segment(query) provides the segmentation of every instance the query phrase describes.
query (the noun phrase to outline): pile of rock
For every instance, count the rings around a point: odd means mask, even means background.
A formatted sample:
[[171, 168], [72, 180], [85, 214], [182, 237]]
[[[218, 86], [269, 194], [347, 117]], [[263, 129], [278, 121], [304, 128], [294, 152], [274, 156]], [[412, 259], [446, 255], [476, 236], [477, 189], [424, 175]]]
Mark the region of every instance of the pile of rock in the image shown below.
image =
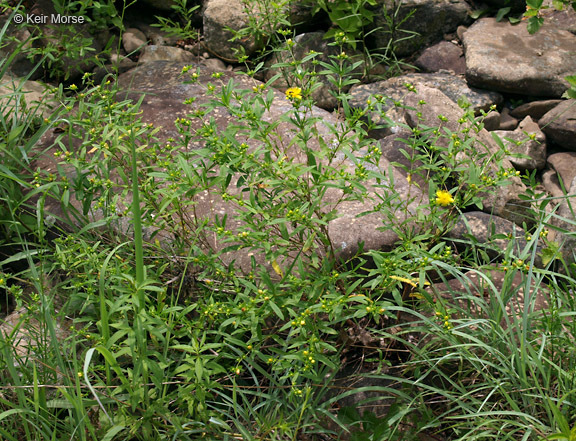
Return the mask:
[[[482, 18], [473, 22], [469, 2], [462, 0], [404, 0], [394, 13], [397, 18], [407, 17], [410, 11], [415, 11], [402, 25], [401, 35], [389, 27], [384, 15], [386, 1], [380, 0], [369, 38], [371, 47], [387, 47], [394, 32], [397, 38], [416, 32], [417, 37], [400, 41], [395, 45], [398, 55], [412, 57], [421, 72], [375, 82], [356, 85], [349, 90], [352, 105], [364, 109], [369, 96], [378, 95], [394, 98], [400, 95], [404, 83], [414, 84], [417, 94], [408, 95], [405, 105], [414, 105], [421, 100], [426, 102], [423, 121], [417, 121], [412, 112], [389, 113], [396, 123], [372, 134], [380, 140], [384, 154], [381, 166], [386, 168], [399, 157], [397, 139], [404, 134], [399, 128], [424, 123], [435, 124], [438, 113], [455, 122], [463, 115], [457, 101], [464, 96], [478, 114], [496, 106], [500, 112], [491, 112], [484, 120], [485, 127], [477, 136], [491, 152], [500, 148], [487, 131], [492, 131], [502, 138], [508, 150], [523, 157], [509, 156], [504, 165], [524, 171], [538, 170], [543, 176], [543, 183], [550, 195], [559, 196], [576, 193], [576, 182], [573, 171], [576, 167], [576, 102], [560, 98], [569, 85], [564, 78], [576, 74], [576, 19], [573, 12], [564, 11], [548, 16], [543, 29], [531, 36], [524, 22], [514, 25], [505, 20], [499, 22], [492, 18]], [[134, 68], [120, 77], [119, 82], [125, 89], [148, 94], [142, 105], [143, 119], [165, 129], [160, 137], [174, 135], [174, 119], [189, 112], [182, 104], [183, 99], [193, 97], [200, 103], [206, 99], [201, 90], [185, 84], [179, 75], [184, 64], [196, 63], [203, 72], [222, 71], [239, 82], [246, 81], [234, 72], [235, 53], [240, 47], [248, 56], [259, 50], [264, 42], [250, 37], [230, 42], [232, 31], [246, 27], [248, 15], [241, 0], [205, 0], [201, 9], [202, 41], [194, 46], [182, 45], [145, 23], [134, 23], [122, 36], [124, 69]], [[368, 248], [385, 249], [393, 245], [396, 236], [378, 230], [382, 223], [368, 216], [359, 218], [354, 217], [368, 207], [345, 207], [331, 227], [344, 258], [355, 251], [360, 243], [369, 244]], [[311, 30], [294, 38], [293, 54], [301, 58], [311, 50], [322, 52], [326, 58], [332, 49], [322, 37], [325, 29], [314, 29], [317, 17], [313, 17], [304, 2], [294, 2], [286, 12], [300, 21], [299, 29]], [[524, 204], [518, 197], [526, 188], [516, 179], [485, 204], [484, 210], [494, 216], [500, 216], [519, 225], [525, 220]], [[316, 91], [317, 103], [324, 108], [314, 110], [326, 121], [335, 125], [338, 116], [329, 112], [336, 105], [328, 84]], [[286, 103], [282, 91], [291, 84], [289, 79], [274, 84], [278, 88], [270, 118], [277, 118], [285, 111]], [[400, 187], [406, 184], [406, 172], [397, 167], [395, 181]], [[154, 1], [153, 6], [159, 10], [169, 10], [171, 2]], [[564, 197], [561, 212], [570, 218], [569, 199]], [[356, 72], [356, 77], [364, 80], [367, 67]], [[500, 221], [495, 219], [487, 224], [477, 223], [485, 228]], [[516, 107], [510, 106], [512, 99], [524, 103]], [[275, 73], [271, 69], [264, 79], [270, 79]], [[279, 60], [276, 54], [267, 65]], [[484, 233], [472, 230], [473, 236]]]

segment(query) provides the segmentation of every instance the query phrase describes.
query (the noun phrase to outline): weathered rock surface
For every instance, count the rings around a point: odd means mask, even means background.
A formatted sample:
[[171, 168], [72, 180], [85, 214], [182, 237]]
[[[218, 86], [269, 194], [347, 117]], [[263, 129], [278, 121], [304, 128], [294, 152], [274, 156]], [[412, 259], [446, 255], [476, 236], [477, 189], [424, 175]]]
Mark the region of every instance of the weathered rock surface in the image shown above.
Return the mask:
[[569, 150], [576, 151], [576, 100], [565, 100], [548, 112], [539, 120], [539, 124], [542, 130], [550, 140], [554, 142], [564, 149]]
[[568, 190], [569, 186], [576, 177], [576, 152], [558, 152], [560, 153], [555, 153], [549, 156], [547, 160], [550, 167], [559, 175], [566, 190]]
[[352, 97], [350, 103], [355, 107], [366, 107], [366, 101], [370, 95], [381, 95], [385, 97], [390, 97], [395, 100], [400, 100], [409, 94], [405, 84], [411, 84], [417, 88], [422, 85], [439, 90], [448, 97], [456, 104], [463, 97], [469, 102], [476, 113], [482, 110], [488, 111], [490, 106], [500, 104], [504, 98], [498, 93], [492, 92], [468, 87], [465, 81], [462, 77], [444, 71], [436, 73], [426, 73], [422, 74], [418, 73], [407, 74], [386, 80], [368, 84], [353, 86], [350, 93]]
[[470, 103], [475, 112], [482, 110], [487, 110], [494, 104], [498, 104], [503, 100], [502, 96], [498, 93], [469, 88], [463, 78], [446, 72], [424, 74], [412, 73], [373, 83], [356, 85], [350, 89], [350, 106], [358, 108], [367, 108], [370, 99], [373, 104], [375, 96], [381, 96], [385, 98], [382, 110], [386, 112], [385, 116], [393, 121], [391, 128], [382, 115], [376, 112], [370, 112], [370, 118], [377, 124], [385, 124], [384, 128], [372, 131], [371, 136], [382, 137], [391, 134], [395, 127], [405, 122], [404, 109], [396, 104], [404, 101], [406, 97], [413, 94], [407, 89], [406, 84], [414, 85], [417, 89], [422, 86], [438, 89], [451, 99], [454, 105], [463, 97]]
[[182, 62], [191, 62], [198, 58], [186, 50], [175, 47], [165, 46], [147, 45], [142, 49], [139, 61], [143, 63], [163, 60], [167, 61]]
[[205, 47], [213, 54], [229, 62], [236, 60], [236, 53], [235, 49], [242, 47], [245, 51], [246, 55], [252, 54], [258, 47], [258, 42], [253, 38], [248, 37], [240, 41], [230, 42], [228, 41], [234, 37], [234, 33], [230, 30], [238, 31], [246, 26], [248, 21], [248, 16], [244, 11], [244, 4], [239, 0], [207, 0], [205, 7], [203, 18], [203, 34]]
[[[2, 78], [0, 78], [0, 107], [8, 109], [17, 109], [21, 111], [29, 112], [45, 118], [49, 117], [60, 104], [54, 99], [47, 86], [40, 82], [27, 80], [20, 78], [13, 77], [12, 75], [7, 74]], [[13, 94], [16, 90], [22, 93], [17, 103]]]
[[125, 51], [129, 54], [141, 48], [146, 45], [147, 41], [146, 35], [140, 30], [136, 28], [129, 28], [122, 34], [122, 44]]
[[501, 139], [506, 148], [513, 154], [519, 154], [528, 157], [520, 157], [508, 156], [509, 161], [518, 169], [523, 171], [526, 170], [543, 169], [546, 163], [546, 138], [544, 134], [530, 116], [527, 116], [514, 131], [504, 131], [502, 130], [494, 131]]
[[454, 43], [447, 41], [442, 41], [425, 49], [422, 54], [418, 57], [414, 63], [416, 67], [420, 68], [423, 72], [437, 72], [443, 70], [450, 71], [457, 75], [465, 75], [466, 65], [463, 49]]
[[510, 115], [517, 118], [524, 118], [529, 115], [533, 120], [538, 120], [543, 117], [546, 113], [550, 111], [555, 107], [563, 101], [561, 100], [539, 100], [526, 103], [519, 106], [510, 111]]
[[[391, 40], [395, 40], [394, 46], [398, 56], [404, 56], [414, 53], [433, 42], [441, 40], [445, 34], [453, 32], [461, 25], [470, 23], [469, 13], [471, 9], [467, 2], [460, 0], [408, 0], [400, 2], [394, 2], [390, 0], [379, 0], [377, 9], [386, 13], [377, 13], [373, 25], [376, 30], [371, 34], [376, 48], [385, 48], [389, 45]], [[390, 17], [394, 17], [393, 23], [398, 23], [405, 19], [399, 29], [391, 29], [390, 23], [386, 18], [386, 14]], [[418, 34], [412, 38], [404, 39], [414, 33]], [[414, 11], [410, 18], [405, 18]]]
[[563, 77], [576, 74], [576, 35], [546, 24], [534, 35], [528, 34], [525, 21], [515, 26], [506, 21], [497, 22], [494, 18], [484, 18], [475, 22], [463, 35], [463, 41], [466, 57], [466, 77], [470, 85], [497, 91], [536, 96], [560, 97], [569, 86]]

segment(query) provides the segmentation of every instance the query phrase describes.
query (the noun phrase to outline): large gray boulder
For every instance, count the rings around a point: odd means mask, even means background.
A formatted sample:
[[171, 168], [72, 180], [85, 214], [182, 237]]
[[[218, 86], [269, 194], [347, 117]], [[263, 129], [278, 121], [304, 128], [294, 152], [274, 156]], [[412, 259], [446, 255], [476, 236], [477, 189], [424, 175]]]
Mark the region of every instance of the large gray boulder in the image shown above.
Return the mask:
[[514, 25], [506, 21], [497, 22], [495, 18], [483, 18], [474, 23], [463, 35], [463, 41], [466, 58], [466, 77], [470, 85], [491, 90], [525, 95], [551, 97], [560, 97], [569, 86], [563, 77], [576, 74], [576, 35], [545, 24], [535, 35], [528, 34], [526, 22]]

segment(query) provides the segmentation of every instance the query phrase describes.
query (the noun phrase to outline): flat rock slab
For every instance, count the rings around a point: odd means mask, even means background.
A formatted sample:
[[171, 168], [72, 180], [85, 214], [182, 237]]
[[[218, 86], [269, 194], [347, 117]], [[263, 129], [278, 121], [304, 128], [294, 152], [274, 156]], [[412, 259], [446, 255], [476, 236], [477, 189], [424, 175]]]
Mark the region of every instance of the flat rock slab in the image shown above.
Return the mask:
[[463, 42], [465, 50], [467, 70], [466, 77], [470, 84], [477, 87], [504, 92], [535, 96], [560, 97], [569, 86], [563, 77], [576, 74], [576, 35], [545, 24], [535, 35], [528, 34], [526, 22], [514, 25], [506, 21], [497, 22], [494, 18], [485, 18], [477, 21], [463, 34]]

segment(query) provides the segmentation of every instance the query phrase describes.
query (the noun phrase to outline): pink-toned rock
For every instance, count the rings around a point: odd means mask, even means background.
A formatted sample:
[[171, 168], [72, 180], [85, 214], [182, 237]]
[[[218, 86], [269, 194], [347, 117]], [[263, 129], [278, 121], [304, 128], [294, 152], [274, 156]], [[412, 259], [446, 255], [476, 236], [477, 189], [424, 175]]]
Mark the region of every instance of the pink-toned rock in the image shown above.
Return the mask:
[[464, 74], [466, 67], [465, 59], [463, 49], [454, 43], [446, 41], [442, 41], [428, 48], [419, 56], [414, 64], [425, 72], [436, 72], [440, 70], [446, 70], [454, 72], [456, 74]]

